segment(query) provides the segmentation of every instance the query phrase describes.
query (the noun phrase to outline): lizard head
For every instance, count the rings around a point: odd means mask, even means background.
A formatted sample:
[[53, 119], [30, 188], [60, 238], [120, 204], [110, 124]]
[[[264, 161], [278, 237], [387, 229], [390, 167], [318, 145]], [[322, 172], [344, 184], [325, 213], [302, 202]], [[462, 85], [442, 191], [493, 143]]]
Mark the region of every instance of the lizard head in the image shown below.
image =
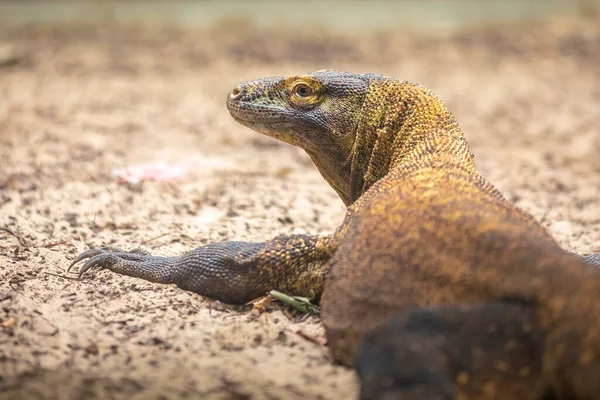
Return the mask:
[[327, 148], [339, 153], [350, 153], [352, 142], [350, 136], [355, 130], [361, 105], [368, 88], [368, 82], [359, 75], [333, 70], [324, 70], [304, 75], [288, 77], [272, 77], [244, 83], [237, 86], [231, 91], [227, 99], [227, 106], [234, 119], [243, 125], [268, 136], [302, 148], [309, 152], [323, 152]]
[[367, 94], [370, 80], [379, 76], [374, 75], [358, 74], [336, 70], [322, 70], [307, 74], [289, 77], [271, 77], [240, 84], [231, 91], [227, 99], [227, 106], [230, 113], [236, 121], [262, 134], [299, 147], [307, 152], [321, 173], [346, 204], [350, 204], [350, 172], [354, 142], [358, 124], [362, 117], [362, 105]]

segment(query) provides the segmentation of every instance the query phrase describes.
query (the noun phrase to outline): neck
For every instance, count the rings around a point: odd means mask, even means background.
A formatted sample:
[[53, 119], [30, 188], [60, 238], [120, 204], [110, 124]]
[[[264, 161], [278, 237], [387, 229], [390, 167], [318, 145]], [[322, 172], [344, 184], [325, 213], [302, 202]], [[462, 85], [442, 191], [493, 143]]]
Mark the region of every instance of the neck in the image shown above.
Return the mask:
[[436, 96], [423, 87], [406, 82], [388, 79], [373, 80], [364, 99], [354, 135], [347, 135], [349, 143], [337, 143], [337, 145], [307, 152], [325, 179], [334, 189], [347, 206], [351, 205], [376, 182], [388, 174], [393, 168], [418, 168], [428, 165], [437, 155], [444, 154], [455, 159], [458, 165], [476, 173], [472, 155], [469, 151], [467, 143], [454, 117]]
[[475, 172], [472, 155], [469, 151], [466, 140], [453, 116], [436, 96], [423, 87], [402, 81], [389, 80], [380, 82], [373, 82], [363, 105], [362, 117], [358, 124], [352, 154], [350, 199], [353, 203], [376, 182], [385, 176], [392, 169], [402, 165], [418, 166], [433, 154], [444, 153], [456, 158], [458, 163]]
[[332, 149], [322, 149], [318, 151], [306, 151], [321, 174], [331, 187], [335, 190], [346, 206], [349, 206], [352, 202], [350, 199], [350, 183], [349, 178], [351, 175], [351, 164], [347, 154], [341, 151], [336, 151]]

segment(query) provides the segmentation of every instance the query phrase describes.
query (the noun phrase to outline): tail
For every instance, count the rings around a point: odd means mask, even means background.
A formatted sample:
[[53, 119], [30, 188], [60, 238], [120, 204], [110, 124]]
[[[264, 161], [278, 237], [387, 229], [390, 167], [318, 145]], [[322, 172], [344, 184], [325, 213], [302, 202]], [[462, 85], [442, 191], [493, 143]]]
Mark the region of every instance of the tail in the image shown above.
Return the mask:
[[[542, 371], [541, 360], [544, 343], [541, 339], [536, 307], [526, 304], [505, 302], [465, 305], [452, 305], [427, 308], [416, 308], [410, 311], [397, 313], [367, 334], [357, 353], [354, 364], [361, 382], [361, 400], [387, 399], [408, 399], [453, 400], [463, 396], [474, 399], [490, 397], [484, 388], [490, 383], [501, 389], [507, 398], [542, 398], [546, 388], [539, 384]], [[501, 370], [497, 368], [499, 361], [503, 366]], [[529, 371], [526, 375], [520, 374], [523, 370]]]

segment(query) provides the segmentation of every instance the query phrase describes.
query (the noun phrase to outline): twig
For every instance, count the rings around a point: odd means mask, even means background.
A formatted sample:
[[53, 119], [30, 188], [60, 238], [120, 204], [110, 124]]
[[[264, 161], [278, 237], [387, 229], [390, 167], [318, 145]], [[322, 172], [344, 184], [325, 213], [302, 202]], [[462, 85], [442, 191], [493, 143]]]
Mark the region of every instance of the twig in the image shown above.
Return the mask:
[[95, 225], [96, 225], [95, 222], [97, 214], [95, 213], [92, 221], [88, 228], [88, 230], [84, 233], [82, 238], [81, 239], [82, 244], [83, 242], [84, 248], [87, 244], [86, 242], [87, 236], [92, 230]]
[[325, 346], [327, 344], [327, 340], [324, 338], [311, 335], [307, 334], [303, 330], [299, 329], [300, 330], [295, 331], [296, 334], [305, 339], [321, 346]]
[[51, 243], [46, 245], [40, 246], [38, 247], [47, 248], [51, 248], [57, 246], [63, 245], [69, 243], [66, 241], [60, 241], [62, 242]]
[[4, 227], [0, 227], [0, 231], [3, 231], [11, 235], [16, 238], [21, 246], [26, 247], [27, 247], [27, 245], [24, 239], [19, 235], [14, 232], [8, 228]]
[[77, 281], [81, 280], [77, 277], [74, 277], [58, 274], [45, 271], [43, 272], [48, 275], [49, 275], [66, 279], [71, 280]]
[[149, 239], [142, 242], [142, 245], [145, 245], [150, 242], [160, 238], [166, 236], [170, 235], [170, 232], [167, 232], [155, 237]]
[[280, 292], [273, 290], [269, 292], [272, 297], [297, 310], [304, 313], [315, 314], [319, 314], [319, 307], [311, 303], [307, 298], [296, 296], [290, 296]]

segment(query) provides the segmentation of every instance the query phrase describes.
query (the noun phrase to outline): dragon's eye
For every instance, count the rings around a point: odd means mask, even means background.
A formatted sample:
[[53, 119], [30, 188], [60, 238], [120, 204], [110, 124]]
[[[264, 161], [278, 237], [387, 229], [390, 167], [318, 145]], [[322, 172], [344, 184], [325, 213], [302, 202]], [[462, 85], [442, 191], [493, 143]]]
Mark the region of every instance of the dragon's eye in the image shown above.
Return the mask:
[[306, 84], [302, 83], [295, 85], [293, 89], [294, 94], [302, 98], [310, 97], [313, 93], [311, 87]]

